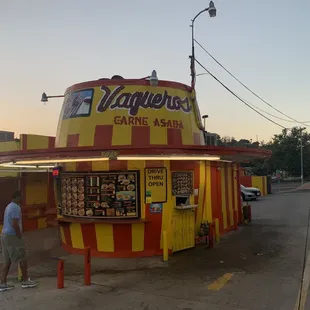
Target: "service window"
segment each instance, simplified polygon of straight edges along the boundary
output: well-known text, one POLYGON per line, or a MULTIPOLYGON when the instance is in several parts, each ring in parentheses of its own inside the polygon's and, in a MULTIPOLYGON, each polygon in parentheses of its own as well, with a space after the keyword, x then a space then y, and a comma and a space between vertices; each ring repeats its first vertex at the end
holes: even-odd
POLYGON ((189 205, 190 203, 190 197, 193 193, 193 187, 194 183, 193 178, 193 172, 189 171, 180 172, 182 171, 178 172, 172 172, 172 195, 175 196, 175 202, 177 207, 180 206, 189 205))

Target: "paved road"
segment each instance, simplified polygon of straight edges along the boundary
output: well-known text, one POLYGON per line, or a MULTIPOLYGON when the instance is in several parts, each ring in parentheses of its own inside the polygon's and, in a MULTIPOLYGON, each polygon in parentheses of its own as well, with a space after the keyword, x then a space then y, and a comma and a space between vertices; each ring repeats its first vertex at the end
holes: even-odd
MULTIPOLYGON (((32 273, 39 277, 40 287, 34 290, 22 291, 18 286, 12 291, 0 295, 0 309, 45 309, 50 306, 59 309, 134 309, 151 310, 155 309, 216 310, 256 310, 260 309, 285 310, 293 310, 297 299, 302 269, 310 194, 305 192, 268 196, 253 204, 253 223, 227 235, 216 248, 210 250, 201 245, 195 249, 175 254, 171 259, 168 267, 122 272, 112 272, 98 273, 92 277, 93 286, 89 287, 81 287, 82 279, 80 275, 66 276, 66 288, 62 290, 55 290, 55 278, 52 274, 48 277, 44 275, 44 269, 40 268, 32 269, 32 273)), ((305 309, 310 309, 309 303, 305 309)))

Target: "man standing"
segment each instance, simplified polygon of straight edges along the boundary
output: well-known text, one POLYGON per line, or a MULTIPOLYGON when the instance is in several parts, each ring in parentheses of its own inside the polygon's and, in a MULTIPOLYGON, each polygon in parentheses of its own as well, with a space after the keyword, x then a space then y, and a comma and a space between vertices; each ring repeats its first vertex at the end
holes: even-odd
POLYGON ((3 256, 3 271, 0 284, 0 292, 13 289, 14 285, 7 284, 7 276, 12 262, 13 263, 19 263, 22 272, 23 280, 22 284, 22 288, 29 288, 37 286, 37 282, 31 280, 28 276, 26 254, 24 239, 22 237, 22 215, 20 205, 22 195, 20 191, 16 191, 12 197, 12 201, 5 209, 2 233, 1 239, 3 256))

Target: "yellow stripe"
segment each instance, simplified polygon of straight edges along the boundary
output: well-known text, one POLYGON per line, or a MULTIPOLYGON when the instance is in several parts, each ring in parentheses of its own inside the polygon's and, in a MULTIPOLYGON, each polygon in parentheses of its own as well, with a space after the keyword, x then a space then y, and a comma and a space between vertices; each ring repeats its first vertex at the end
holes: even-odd
POLYGON ((191 130, 182 129, 181 131, 182 139, 182 144, 185 145, 192 145, 194 144, 194 140, 193 136, 194 132, 191 130))
POLYGON ((229 165, 227 165, 228 174, 227 172, 228 181, 228 194, 229 210, 229 214, 231 226, 235 225, 234 224, 233 209, 233 202, 232 185, 232 167, 230 163, 229 165))
POLYGON ((233 274, 231 273, 226 273, 208 286, 208 290, 217 291, 219 291, 233 276, 233 274))
POLYGON ((203 218, 203 202, 205 187, 206 180, 205 175, 206 170, 205 165, 205 161, 200 161, 199 166, 199 181, 198 206, 196 222, 196 232, 199 232, 200 226, 202 222, 203 218))
POLYGON ((46 223, 47 218, 45 217, 41 218, 39 218, 38 221, 38 229, 42 229, 47 228, 47 221, 46 223))
POLYGON ((225 169, 226 169, 224 164, 222 164, 221 167, 221 189, 222 205, 223 223, 223 224, 225 231, 227 228, 227 218, 226 201, 226 194, 225 177, 225 169))
POLYGON ((60 234, 62 243, 66 243, 64 231, 62 226, 60 226, 60 234))
POLYGON ((72 243, 73 248, 82 249, 84 249, 84 244, 81 227, 81 224, 77 223, 71 223, 70 226, 70 231, 72 243))
POLYGON ((140 223, 142 224, 132 224, 132 251, 134 252, 143 251, 144 249, 144 223, 140 223))
POLYGON ((38 149, 47 149, 48 147, 49 139, 47 136, 31 135, 27 135, 27 150, 38 149))
POLYGON ((2 232, 3 226, 4 225, 0 224, 0 235, 2 232))
POLYGON ((76 166, 78 165, 74 162, 70 163, 66 163, 65 166, 65 171, 72 172, 76 171, 76 166))
POLYGON ((267 179, 267 176, 262 177, 264 178, 265 183, 263 184, 265 184, 263 189, 264 191, 263 195, 268 195, 267 179))
POLYGON ((160 144, 167 145, 167 128, 163 127, 155 127, 151 126, 150 129, 150 144, 160 144))
MULTIPOLYGON (((130 126, 122 125, 114 125, 113 128, 112 145, 131 145, 131 132, 132 134, 131 128, 130 126)), ((143 130, 142 126, 140 130, 143 130)))
MULTIPOLYGON (((211 180, 211 166, 210 162, 206 162, 206 176, 205 180, 206 193, 205 208, 204 212, 203 219, 209 221, 207 222, 212 222, 213 219, 212 214, 212 202, 211 185, 212 187, 211 180)), ((213 184, 213 186, 216 186, 216 184, 213 184)))
POLYGON ((92 164, 92 171, 108 171, 109 169, 109 161, 93 161, 92 164))
POLYGON ((136 170, 140 171, 140 202, 141 208, 141 219, 145 219, 145 202, 144 204, 145 198, 145 169, 144 171, 145 165, 145 161, 141 161, 143 160, 139 161, 128 161, 127 164, 127 169, 130 170, 136 170))
MULTIPOLYGON (((161 241, 161 247, 162 249, 163 241, 163 231, 167 231, 167 236, 168 248, 171 249, 172 247, 172 219, 172 215, 174 208, 174 201, 172 195, 167 194, 167 202, 163 204, 162 219, 161 241)), ((167 192, 170 193, 172 192, 171 174, 170 165, 170 161, 164 161, 164 165, 167 170, 167 192)))
POLYGON ((111 224, 95 224, 95 226, 97 245, 98 251, 110 252, 114 252, 114 244, 113 229, 113 225, 111 224))
MULTIPOLYGON (((79 129, 77 132, 79 135, 78 145, 79 147, 86 146, 93 146, 94 142, 95 131, 96 127, 94 126, 87 126, 86 128, 88 129, 84 130, 79 129)), ((82 126, 81 127, 82 129, 82 126)), ((103 138, 104 140, 104 137, 103 138)))
POLYGON ((263 193, 263 177, 257 176, 252 176, 252 187, 255 187, 260 189, 261 193, 263 193))

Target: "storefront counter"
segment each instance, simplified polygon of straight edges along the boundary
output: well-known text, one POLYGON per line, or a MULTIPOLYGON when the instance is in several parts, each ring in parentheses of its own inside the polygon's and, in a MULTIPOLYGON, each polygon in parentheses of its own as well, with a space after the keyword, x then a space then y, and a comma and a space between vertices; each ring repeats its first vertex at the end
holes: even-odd
POLYGON ((152 221, 137 219, 128 219, 124 220, 112 219, 106 219, 102 220, 96 219, 86 219, 62 218, 58 220, 60 228, 62 245, 64 249, 71 253, 83 254, 85 248, 90 247, 93 256, 102 257, 132 257, 160 255, 161 251, 158 246, 158 238, 153 238, 152 231, 155 232, 152 221))

